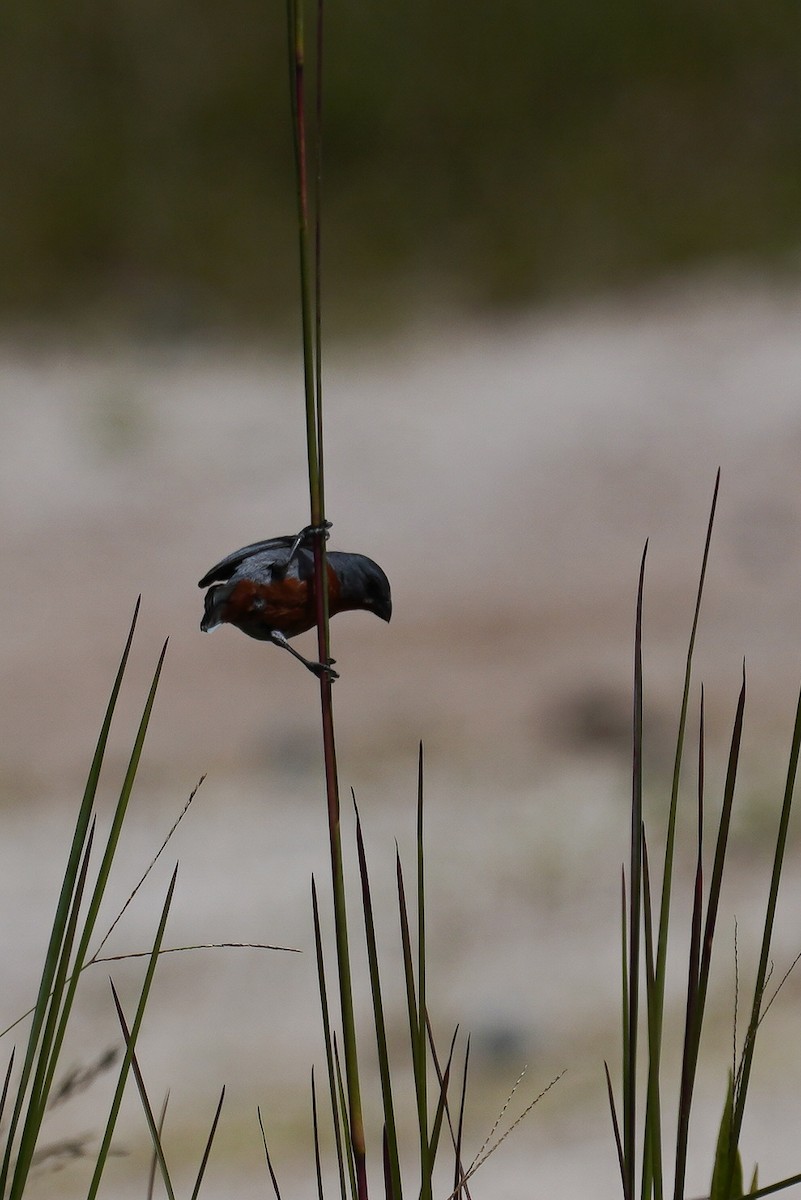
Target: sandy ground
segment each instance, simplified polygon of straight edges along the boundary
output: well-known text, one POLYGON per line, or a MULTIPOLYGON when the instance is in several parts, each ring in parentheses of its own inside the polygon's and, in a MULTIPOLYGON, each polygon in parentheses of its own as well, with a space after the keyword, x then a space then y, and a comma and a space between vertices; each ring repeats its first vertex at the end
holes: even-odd
MULTIPOLYGON (((333 545, 375 556, 392 579, 396 613, 389 628, 360 613, 337 618, 333 648, 342 673, 335 692, 343 789, 355 788, 365 824, 389 972, 395 971, 394 837, 412 870, 417 739, 426 741, 431 1005, 443 1043, 457 1021, 473 1034, 474 1080, 468 1144, 477 1150, 524 1064, 529 1068, 510 1108, 511 1118, 564 1067, 568 1074, 477 1175, 473 1194, 501 1200, 619 1195, 601 1063, 618 1057, 616 905, 627 834, 628 740, 634 603, 640 552, 650 537, 645 623, 648 814, 658 837, 696 582, 716 468, 722 467, 721 496, 695 675, 706 684, 710 798, 718 797, 744 655, 750 692, 743 771, 713 1006, 718 1016, 701 1082, 688 1195, 703 1194, 730 1055, 734 914, 738 915, 741 988, 747 992, 801 667, 798 597, 801 593, 801 291, 747 282, 686 286, 490 327, 432 327, 395 344, 329 355, 326 462, 333 545)), ((168 1137, 176 1163, 197 1159, 221 1083, 230 1088, 206 1197, 264 1194, 254 1105, 262 1103, 279 1167, 298 1195, 310 1190, 307 1071, 321 1060, 310 935, 309 878, 314 871, 326 895, 326 845, 314 680, 286 655, 227 630, 200 635, 198 577, 230 548, 304 524, 307 508, 300 382, 296 365, 279 357, 205 346, 122 348, 97 354, 9 339, 0 356, 4 584, 0 663, 5 681, 0 762, 3 1012, 9 1021, 28 1005, 86 766, 137 594, 144 594, 141 620, 102 797, 106 814, 161 643, 169 635, 169 655, 104 929, 135 884, 201 773, 209 776, 167 853, 109 943, 114 954, 146 947, 175 857, 181 864, 169 942, 252 941, 301 948, 303 955, 222 949, 171 958, 162 964, 142 1043, 143 1067, 155 1097, 172 1087, 168 1137)), ((801 1169, 794 1152, 799 1111, 798 992, 792 979, 771 1015, 743 1152, 760 1161, 760 1181, 801 1169)), ((87 1063, 116 1039, 105 967, 92 969, 67 1061, 87 1063)), ((134 1100, 126 1112, 108 1195, 142 1195, 146 1134, 134 1100)), ((776 957, 779 975, 801 945, 797 838, 792 842, 776 957)), ((52 1118, 52 1137, 96 1134, 104 1080, 52 1118)), ((41 1196, 82 1195, 84 1163, 39 1175, 41 1196)), ((128 962, 111 967, 131 1008, 142 966, 128 962)), ((394 1004, 389 1031, 400 1055, 405 1048, 402 1007, 394 1004)))

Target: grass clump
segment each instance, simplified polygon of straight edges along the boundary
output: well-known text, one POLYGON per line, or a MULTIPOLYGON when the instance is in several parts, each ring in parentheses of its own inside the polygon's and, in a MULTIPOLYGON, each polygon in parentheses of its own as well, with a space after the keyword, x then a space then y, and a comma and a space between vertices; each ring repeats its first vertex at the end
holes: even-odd
MULTIPOLYGON (((623 878, 622 1122, 619 1117, 608 1066, 607 1081, 624 1199, 660 1200, 672 1190, 673 1200, 684 1200, 692 1109, 729 835, 738 774, 746 701, 745 666, 732 731, 723 794, 717 818, 710 871, 707 848, 708 803, 705 785, 705 704, 703 688, 700 693, 698 755, 696 775, 696 862, 692 887, 690 937, 686 975, 684 1034, 680 1054, 680 1081, 676 1107, 675 1144, 668 1150, 663 1141, 663 1094, 664 1008, 672 909, 676 887, 674 875, 677 820, 690 701, 694 652, 720 479, 717 474, 687 655, 671 789, 663 844, 661 897, 654 901, 648 839, 642 808, 642 620, 645 568, 643 555, 637 603, 634 684, 634 736, 630 866, 623 878), (644 1062, 640 1048, 642 981, 644 985, 644 1062), (640 1097, 640 1064, 646 1076, 645 1097, 640 1097)), ((766 998, 773 932, 801 746, 801 695, 794 722, 765 911, 760 951, 746 1031, 728 1085, 717 1145, 714 1151, 711 1190, 712 1200, 733 1200, 770 1194, 801 1181, 799 1175, 757 1190, 755 1169, 748 1192, 744 1191, 740 1140, 759 1026, 775 995, 766 998)))

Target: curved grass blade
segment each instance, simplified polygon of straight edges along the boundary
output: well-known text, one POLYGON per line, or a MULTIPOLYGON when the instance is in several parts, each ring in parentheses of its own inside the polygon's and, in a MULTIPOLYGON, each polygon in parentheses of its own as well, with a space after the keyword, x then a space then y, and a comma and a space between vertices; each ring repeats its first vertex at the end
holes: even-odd
POLYGON ((273 1166, 267 1143, 261 1111, 257 1106, 257 1115, 261 1133, 267 1166, 274 1192, 277 1200, 281 1200, 281 1196, 276 1175, 273 1166))

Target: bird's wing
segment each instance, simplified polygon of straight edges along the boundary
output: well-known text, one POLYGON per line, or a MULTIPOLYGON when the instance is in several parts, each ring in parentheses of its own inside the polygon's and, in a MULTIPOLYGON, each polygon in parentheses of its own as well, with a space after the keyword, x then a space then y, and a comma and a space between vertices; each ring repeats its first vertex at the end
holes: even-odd
POLYGON ((266 566, 273 556, 280 557, 291 548, 295 540, 295 535, 286 535, 268 539, 248 545, 230 554, 220 561, 203 576, 197 585, 201 588, 206 587, 213 583, 229 580, 238 567, 248 558, 257 555, 262 556, 262 561, 266 566))

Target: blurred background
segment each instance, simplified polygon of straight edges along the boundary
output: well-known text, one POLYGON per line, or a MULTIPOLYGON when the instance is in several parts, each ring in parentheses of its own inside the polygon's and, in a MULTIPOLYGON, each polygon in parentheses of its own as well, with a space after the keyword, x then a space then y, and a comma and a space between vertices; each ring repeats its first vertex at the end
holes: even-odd
MULTIPOLYGON (((491 317, 539 302, 650 282, 653 277, 721 261, 790 272, 797 263, 797 217, 801 185, 797 66, 801 43, 801 18, 791 5, 695 2, 662 7, 502 0, 490 13, 481 4, 411 2, 382 9, 347 0, 331 11, 326 32, 325 180, 327 321, 362 336, 371 325, 391 328, 424 300, 491 317)), ((67 319, 72 325, 163 337, 213 329, 259 336, 291 321, 296 277, 283 6, 233 0, 227 5, 85 3, 67 7, 40 0, 7 5, 2 55, 4 185, 0 199, 0 309, 11 320, 67 319)))
MULTIPOLYGON (((431 1010, 444 1045, 456 1021, 472 1033, 474 1085, 467 1144, 477 1151, 525 1063, 529 1066, 509 1121, 564 1067, 568 1074, 476 1176, 474 1196, 619 1195, 601 1063, 618 1061, 618 887, 627 836, 633 615, 640 555, 650 537, 645 611, 647 815, 656 840, 663 828, 690 619, 716 468, 723 479, 695 676, 706 683, 709 806, 718 802, 744 655, 750 683, 741 779, 689 1182, 690 1194, 705 1194, 732 1043, 735 915, 742 994, 750 987, 801 666, 801 370, 799 258, 801 219, 800 13, 788 4, 677 4, 666 10, 569 2, 369 6, 344 0, 326 16, 325 200, 326 464, 332 546, 371 554, 391 576, 396 611, 389 628, 358 612, 336 618, 333 647, 342 675, 335 692, 343 796, 354 787, 362 810, 390 976, 395 971, 394 837, 412 868, 417 741, 426 742, 431 1010)), ((221 1083, 230 1085, 206 1196, 261 1195, 265 1182, 254 1106, 261 1103, 280 1178, 309 1190, 308 1072, 320 1056, 308 880, 328 881, 316 686, 296 662, 229 629, 201 636, 199 577, 229 550, 308 520, 283 6, 16 2, 6 4, 0 46, 0 413, 2 545, 0 764, 3 1025, 30 1004, 80 791, 137 594, 144 605, 103 798, 118 785, 161 641, 170 635, 167 664, 105 925, 125 901, 202 773, 208 777, 167 853, 113 935, 113 954, 147 948, 175 856, 182 862, 169 942, 265 941, 304 952, 207 951, 164 960, 140 1047, 153 1096, 173 1088, 166 1145, 178 1167, 197 1162, 221 1083)), ((764 1182, 797 1170, 798 985, 792 976, 766 1023, 743 1149, 764 1182)), ((81 1195, 111 1076, 52 1116, 52 1138, 80 1146, 41 1165, 41 1196, 81 1195)), ((68 1061, 91 1065, 117 1038, 104 967, 88 974, 68 1061)), ((134 1100, 120 1130, 114 1195, 142 1195, 148 1135, 134 1100)), ((777 979, 800 949, 797 839, 794 834, 777 938, 777 979)), ((693 871, 694 738, 690 739, 679 876, 693 871)), ((673 1027, 679 1036, 686 905, 678 904, 673 1027)), ((389 1034, 400 1057, 406 1045, 398 974, 389 1034)), ((133 961, 111 968, 131 1005, 142 969, 133 961)))

